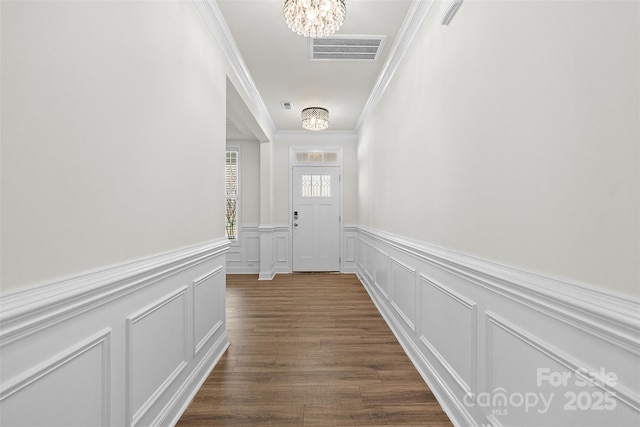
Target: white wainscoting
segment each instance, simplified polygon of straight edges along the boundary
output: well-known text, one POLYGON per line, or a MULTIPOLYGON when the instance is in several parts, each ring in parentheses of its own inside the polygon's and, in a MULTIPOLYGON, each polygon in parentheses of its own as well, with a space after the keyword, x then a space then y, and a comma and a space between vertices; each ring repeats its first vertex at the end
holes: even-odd
POLYGON ((67 348, 65 352, 55 355, 32 369, 14 377, 13 381, 3 386, 0 396, 2 408, 2 425, 49 426, 52 419, 64 419, 70 425, 101 425, 105 426, 110 424, 110 397, 111 374, 109 341, 111 336, 111 330, 107 329, 91 337, 67 348), (66 408, 74 408, 79 400, 84 404, 69 414, 66 408), (47 401, 48 411, 42 409, 38 403, 47 401), (70 383, 70 377, 77 380, 70 383), (19 419, 19 424, 12 422, 19 419))
POLYGON ((199 245, 98 271, 0 298, 0 410, 4 426, 60 425, 104 426, 171 425, 175 423, 228 346, 225 317, 225 259, 229 244, 226 239, 199 245))
POLYGON ((248 225, 240 225, 237 240, 232 241, 227 259, 227 272, 231 274, 259 274, 260 279, 269 280, 277 273, 291 273, 290 252, 290 236, 289 227, 285 225, 268 226, 248 225))
POLYGON ((289 273, 292 271, 290 239, 290 227, 286 225, 279 225, 274 226, 273 233, 272 260, 273 260, 274 268, 276 273, 289 273))
POLYGON ((343 249, 342 253, 341 272, 346 273, 357 273, 357 268, 356 264, 357 260, 356 253, 357 255, 357 228, 352 225, 344 225, 343 232, 342 245, 343 249))
MULTIPOLYGON (((231 274, 259 274, 260 279, 269 280, 279 273, 291 273, 292 269, 291 256, 291 238, 290 227, 286 225, 265 226, 251 225, 240 225, 237 240, 231 242, 227 260, 227 272, 231 274)), ((356 273, 357 228, 353 226, 345 226, 343 234, 343 244, 341 272, 348 273, 356 273)))
POLYGON ((229 251, 227 257, 227 272, 233 274, 259 274, 260 270, 260 234, 258 229, 258 225, 240 225, 238 231, 238 239, 231 242, 229 251))
POLYGON ((505 266, 360 226, 356 231, 358 276, 417 368, 456 425, 533 426, 636 426, 640 418, 640 301, 505 266))

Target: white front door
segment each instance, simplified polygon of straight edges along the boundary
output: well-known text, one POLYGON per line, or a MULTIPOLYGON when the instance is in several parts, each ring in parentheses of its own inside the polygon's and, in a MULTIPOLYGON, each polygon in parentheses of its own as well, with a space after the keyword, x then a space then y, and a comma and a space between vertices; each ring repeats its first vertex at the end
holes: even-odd
POLYGON ((340 271, 340 167, 317 167, 306 166, 304 167, 293 167, 292 199, 293 257, 293 272, 328 271, 340 271))

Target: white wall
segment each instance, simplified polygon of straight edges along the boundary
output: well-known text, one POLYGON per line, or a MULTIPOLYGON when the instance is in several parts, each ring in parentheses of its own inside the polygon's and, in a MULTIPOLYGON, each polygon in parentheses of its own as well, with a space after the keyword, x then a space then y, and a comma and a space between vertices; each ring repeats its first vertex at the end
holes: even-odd
POLYGON ((0 410, 3 426, 64 425, 101 426, 173 425, 229 345, 225 313, 226 255, 229 245, 224 236, 224 171, 227 61, 192 1, 1 1, 2 102, 1 222, 2 232, 0 318, 0 410))
POLYGON ((640 295, 640 261, 639 66, 639 3, 631 1, 465 1, 449 27, 437 24, 437 5, 421 28, 376 110, 364 125, 358 145, 359 179, 359 218, 362 225, 551 276, 555 276, 629 295, 640 295))
POLYGON ((356 272, 420 373, 456 425, 528 426, 551 425, 575 426, 636 425, 640 411, 640 316, 640 207, 639 108, 640 4, 636 2, 580 1, 481 1, 465 0, 450 26, 440 26, 437 4, 423 23, 382 98, 363 126, 358 143, 359 222, 352 234, 357 241, 356 272), (567 379, 562 383, 549 381, 542 373, 567 379), (593 380, 585 386, 584 373, 593 380))
POLYGON ((54 279, 223 237, 223 193, 225 129, 225 60, 191 1, 146 2, 2 1, 2 293, 27 288, 54 279))
POLYGON ((308 135, 295 133, 289 134, 277 134, 273 147, 273 157, 274 203, 273 207, 274 211, 273 220, 274 224, 282 225, 289 223, 289 182, 290 178, 289 153, 290 147, 303 146, 315 147, 332 146, 343 146, 343 170, 344 224, 351 224, 357 222, 357 168, 356 143, 355 136, 338 134, 314 134, 309 132, 308 135))

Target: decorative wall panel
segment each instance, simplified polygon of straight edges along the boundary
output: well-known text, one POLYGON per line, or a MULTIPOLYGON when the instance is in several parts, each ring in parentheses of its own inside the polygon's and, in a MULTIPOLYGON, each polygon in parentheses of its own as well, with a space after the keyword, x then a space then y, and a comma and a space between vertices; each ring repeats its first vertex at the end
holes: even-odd
POLYGON ((421 274, 419 280, 421 287, 421 294, 420 307, 429 307, 429 310, 421 310, 421 319, 420 340, 450 374, 464 392, 475 396, 477 340, 477 323, 476 304, 463 296, 442 285, 430 280, 421 274))
POLYGON ((130 388, 128 393, 131 409, 131 424, 135 425, 177 377, 187 364, 188 353, 187 344, 188 335, 187 322, 187 302, 185 286, 129 318, 127 324, 128 346, 128 361, 127 366, 130 388))
POLYGON ((572 426, 633 425, 640 417, 640 305, 637 300, 594 291, 589 288, 464 255, 369 228, 359 227, 357 231, 358 247, 358 276, 411 359, 455 425, 529 426, 552 425, 572 426), (391 279, 388 300, 381 279, 390 263, 391 279))
POLYGON ((199 386, 230 344, 225 328, 224 269, 228 241, 223 239, 155 256, 2 297, 0 301, 0 409, 3 425, 62 425, 66 426, 155 425, 171 425, 176 421, 199 386))
POLYGON ((375 258, 376 256, 375 264, 376 268, 375 273, 375 280, 374 282, 377 288, 380 292, 386 299, 390 299, 390 264, 389 266, 390 259, 388 254, 378 248, 375 248, 375 258))
POLYGON ((356 232, 353 226, 345 226, 343 236, 343 252, 341 270, 344 273, 355 273, 357 270, 356 266, 357 260, 357 245, 358 245, 356 232))
POLYGON ((110 426, 110 330, 106 330, 80 344, 76 345, 28 372, 24 373, 5 385, 0 392, 0 401, 2 405, 2 424, 8 426, 65 425, 97 425, 110 426), (34 407, 34 402, 45 402, 44 408, 34 407), (78 407, 75 412, 68 414, 69 407, 78 407), (69 378, 83 379, 69 384, 69 378))
POLYGON ((284 263, 288 262, 289 246, 289 239, 287 235, 281 235, 283 234, 277 236, 276 241, 276 262, 280 263, 284 263))
POLYGON ((259 263, 260 259, 260 255, 259 251, 260 247, 260 243, 259 236, 247 236, 243 239, 246 244, 246 259, 247 263, 259 263))
POLYGON ((224 313, 225 289, 225 269, 221 266, 204 276, 197 279, 193 282, 193 316, 194 354, 195 356, 224 325, 225 317, 220 314, 224 313))
POLYGON ((411 330, 415 331, 416 315, 416 302, 417 298, 416 291, 416 271, 407 265, 392 257, 391 259, 392 281, 392 288, 391 295, 392 305, 411 330))

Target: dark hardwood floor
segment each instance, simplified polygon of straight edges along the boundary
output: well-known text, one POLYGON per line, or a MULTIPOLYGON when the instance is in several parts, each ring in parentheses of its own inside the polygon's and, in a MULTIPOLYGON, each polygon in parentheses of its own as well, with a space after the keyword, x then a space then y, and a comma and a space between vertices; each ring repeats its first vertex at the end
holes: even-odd
POLYGON ((214 369, 180 420, 178 426, 202 425, 211 426, 377 426, 381 425, 450 426, 450 421, 406 355, 355 275, 329 274, 278 275, 273 281, 258 281, 257 276, 241 275, 227 275, 227 323, 231 346, 214 369))

